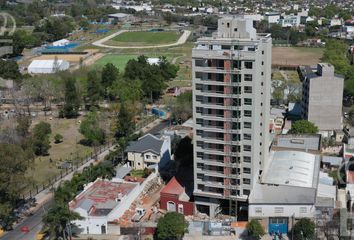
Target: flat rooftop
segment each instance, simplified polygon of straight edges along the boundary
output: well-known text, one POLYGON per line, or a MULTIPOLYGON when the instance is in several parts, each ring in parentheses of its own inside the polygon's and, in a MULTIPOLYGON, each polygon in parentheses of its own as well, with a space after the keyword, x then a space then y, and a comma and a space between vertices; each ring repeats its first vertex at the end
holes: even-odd
POLYGON ((262 183, 278 185, 284 185, 302 187, 312 188, 316 188, 318 181, 319 170, 320 160, 320 156, 308 153, 296 151, 279 151, 275 152, 270 152, 270 162, 265 171, 262 178, 262 183))
POLYGON ((280 135, 275 138, 273 142, 274 147, 291 149, 308 150, 319 151, 321 148, 321 135, 319 134, 308 135, 304 134, 288 134, 286 135, 280 135))
POLYGON ((76 209, 80 208, 87 211, 90 216, 105 216, 109 214, 112 210, 120 204, 120 200, 129 194, 137 185, 136 183, 114 182, 106 180, 99 179, 94 182, 87 185, 83 192, 82 192, 73 200, 69 204, 70 209, 76 209))

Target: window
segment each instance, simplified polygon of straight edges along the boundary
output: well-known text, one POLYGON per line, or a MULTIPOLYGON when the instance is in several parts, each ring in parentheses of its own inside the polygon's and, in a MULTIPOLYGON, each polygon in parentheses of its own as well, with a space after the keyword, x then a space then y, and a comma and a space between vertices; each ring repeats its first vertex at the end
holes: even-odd
POLYGON ((235 130, 239 130, 240 128, 240 123, 238 122, 233 122, 232 125, 232 129, 235 130))
POLYGON ((237 28, 234 28, 234 32, 237 32, 237 28))
POLYGON ((264 74, 264 72, 261 72, 262 77, 264 74))
POLYGON ((243 183, 246 184, 250 184, 251 180, 247 178, 243 178, 243 183))
POLYGON ((249 156, 244 156, 243 159, 244 162, 249 163, 251 162, 251 157, 249 156))
POLYGON ((244 46, 236 45, 234 46, 234 50, 243 50, 244 48, 244 46))
POLYGON ((245 74, 244 77, 244 81, 252 81, 252 74, 245 74))
POLYGON ((237 83, 241 82, 241 75, 239 74, 233 74, 232 77, 232 82, 235 82, 233 83, 237 82, 237 83))
POLYGON ((275 207, 274 210, 275 215, 276 214, 280 214, 284 212, 284 208, 282 207, 275 207))
POLYGON ((223 50, 230 50, 231 48, 231 46, 229 45, 222 45, 221 48, 223 50))
POLYGON ((307 213, 307 208, 305 207, 300 207, 299 211, 300 209, 300 213, 304 214, 307 213))
POLYGON ((264 55, 264 51, 262 51, 262 55, 264 55))
POLYGON ((233 63, 233 67, 239 69, 241 69, 241 61, 239 60, 234 60, 233 63))
POLYGON ((251 134, 244 134, 243 137, 244 140, 251 140, 251 134))
POLYGON ((233 87, 233 94, 240 94, 241 92, 241 87, 233 87))
POLYGON ((203 108, 201 107, 196 107, 196 112, 198 113, 202 113, 203 112, 203 108))
POLYGON ((241 112, 240 111, 236 111, 236 110, 232 112, 232 117, 235 118, 239 118, 241 114, 241 112))
POLYGON ((243 173, 248 174, 252 173, 251 172, 251 169, 249 168, 243 168, 243 173))
POLYGON ((204 154, 203 152, 197 152, 197 157, 199 158, 203 158, 204 154))
POLYGON ((250 193, 250 190, 246 189, 243 190, 243 195, 247 195, 247 197, 250 193))
POLYGON ((167 204, 167 211, 172 212, 176 212, 176 204, 174 202, 170 201, 168 201, 167 204))
POLYGON ((227 23, 227 27, 229 28, 230 27, 230 23, 227 23))
POLYGON ((248 51, 255 51, 256 49, 253 45, 252 47, 248 47, 248 51))
POLYGON ((232 134, 232 141, 240 141, 240 135, 238 134, 232 134))
POLYGON ((197 141, 197 146, 199 147, 203 147, 203 141, 197 141))
POLYGON ((241 148, 241 147, 237 145, 233 145, 231 150, 233 151, 231 152, 240 152, 241 148))
POLYGON ((147 159, 150 159, 152 157, 149 155, 145 155, 146 160, 147 159))
POLYGON ((203 119, 197 118, 196 120, 196 124, 203 125, 203 119))
POLYGON ((252 105, 252 99, 248 98, 245 98, 244 100, 244 104, 247 105, 252 105))
POLYGON ((248 110, 244 110, 244 116, 247 117, 252 117, 252 111, 248 110))
POLYGON ((178 213, 183 214, 184 214, 184 209, 183 204, 178 204, 178 213))
POLYGON ((262 212, 262 208, 260 207, 256 207, 255 209, 255 213, 261 214, 262 212))
POLYGON ((244 145, 243 147, 244 151, 249 152, 251 151, 251 146, 249 145, 244 145))
POLYGON ((264 61, 263 62, 262 60, 261 65, 264 65, 264 61))
POLYGON ((251 128, 252 126, 251 122, 244 122, 244 128, 251 128))
POLYGON ((244 88, 244 92, 247 93, 252 93, 252 87, 250 86, 245 86, 244 88))
POLYGON ((158 156, 154 155, 151 157, 155 160, 158 158, 156 157, 158 156))
POLYGON ((253 62, 245 61, 244 64, 245 68, 248 69, 252 69, 253 67, 253 62))
POLYGON ((196 130, 196 134, 199 136, 202 136, 203 134, 203 130, 196 130))

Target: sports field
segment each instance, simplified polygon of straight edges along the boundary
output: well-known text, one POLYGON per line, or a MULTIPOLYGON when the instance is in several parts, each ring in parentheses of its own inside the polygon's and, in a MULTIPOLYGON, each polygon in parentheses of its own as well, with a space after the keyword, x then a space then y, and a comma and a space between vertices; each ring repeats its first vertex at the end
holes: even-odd
POLYGON ((275 65, 312 65, 316 64, 321 61, 320 60, 323 54, 324 48, 316 48, 296 47, 273 47, 272 50, 272 64, 275 65))
POLYGON ((133 59, 138 57, 138 55, 124 55, 108 54, 98 60, 95 64, 95 66, 102 67, 108 63, 112 63, 113 64, 121 71, 123 71, 127 63, 130 59, 133 59))
POLYGON ((138 46, 149 45, 166 44, 173 43, 177 41, 181 35, 180 33, 173 31, 156 32, 148 31, 139 31, 135 32, 125 32, 115 37, 108 41, 110 45, 123 46, 138 46))

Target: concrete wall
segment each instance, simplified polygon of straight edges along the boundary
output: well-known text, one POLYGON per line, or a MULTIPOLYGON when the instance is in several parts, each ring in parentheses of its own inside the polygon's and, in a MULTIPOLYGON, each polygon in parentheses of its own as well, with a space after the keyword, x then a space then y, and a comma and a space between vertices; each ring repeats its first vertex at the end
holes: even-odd
POLYGON ((303 217, 313 218, 315 213, 315 206, 313 205, 249 205, 249 218, 255 218, 276 217, 290 217, 295 216, 295 218, 305 218, 303 217), (283 210, 283 212, 280 212, 281 207, 283 210), (261 208, 261 212, 257 212, 260 210, 261 208))
POLYGON ((331 130, 342 129, 342 103, 343 93, 344 79, 342 78, 336 77, 332 76, 324 76, 316 78, 310 79, 309 92, 308 119, 310 121, 314 123, 321 130, 331 130))

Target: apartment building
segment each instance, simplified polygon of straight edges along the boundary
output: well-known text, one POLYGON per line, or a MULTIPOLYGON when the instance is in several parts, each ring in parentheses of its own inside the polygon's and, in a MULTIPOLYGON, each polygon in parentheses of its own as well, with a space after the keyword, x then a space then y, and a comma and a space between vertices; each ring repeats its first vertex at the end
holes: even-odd
POLYGON ((240 17, 234 18, 219 18, 218 25, 218 31, 211 37, 199 38, 192 51, 193 65, 193 116, 195 125, 194 130, 194 193, 197 211, 205 213, 213 217, 227 208, 230 214, 234 214, 246 203, 254 181, 257 181, 268 158, 269 146, 269 125, 271 77, 271 56, 272 40, 270 34, 257 34, 250 19, 240 17))
POLYGON ((334 66, 328 63, 319 63, 316 67, 304 66, 300 66, 299 69, 300 77, 302 81, 302 117, 307 120, 314 123, 319 129, 321 134, 325 136, 331 136, 334 130, 342 129, 342 105, 344 81, 343 77, 334 73, 334 66))

